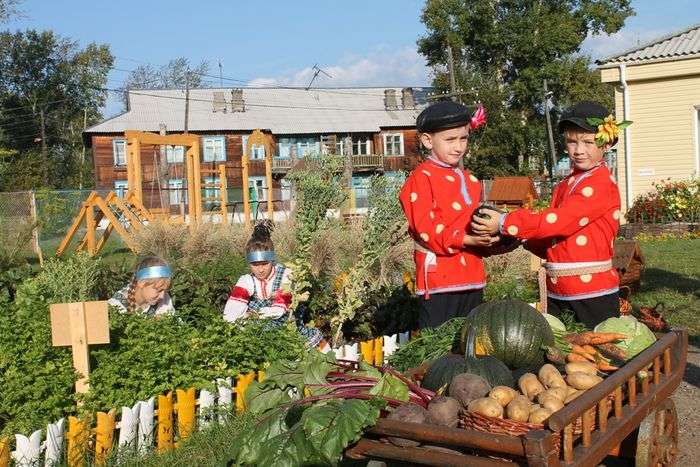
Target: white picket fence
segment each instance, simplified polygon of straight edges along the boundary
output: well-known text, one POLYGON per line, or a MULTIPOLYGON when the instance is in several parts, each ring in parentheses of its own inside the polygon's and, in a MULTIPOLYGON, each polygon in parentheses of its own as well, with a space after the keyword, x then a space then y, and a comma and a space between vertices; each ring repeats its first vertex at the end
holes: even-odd
MULTIPOLYGON (((42 465, 49 467, 59 465, 66 457, 68 432, 66 419, 62 418, 55 423, 48 424, 45 430, 39 429, 27 436, 20 434, 14 434, 15 447, 14 451, 9 451, 10 447, 0 441, 0 467, 8 466, 10 458, 20 467, 34 467, 42 465), (3 457, 3 451, 10 454, 3 457)), ((138 401, 132 407, 122 406, 119 419, 113 427, 118 431, 118 436, 107 436, 112 442, 108 449, 114 445, 124 449, 135 449, 142 453, 152 452, 157 442, 158 414, 155 396, 145 401, 138 401)), ((234 382, 230 377, 216 380, 216 391, 200 390, 195 405, 198 409, 196 413, 196 428, 201 430, 213 423, 223 423, 234 408, 242 408, 243 393, 248 383, 241 385, 239 381, 234 382)), ((382 345, 383 363, 397 350, 399 346, 410 339, 410 332, 384 336, 381 340, 382 345)), ((359 342, 333 349, 337 358, 352 361, 359 361, 361 353, 359 342)), ((100 436, 99 423, 94 435, 100 436)), ((67 465, 82 465, 74 463, 67 459, 67 465)), ((179 399, 175 405, 175 411, 178 412, 179 399)))

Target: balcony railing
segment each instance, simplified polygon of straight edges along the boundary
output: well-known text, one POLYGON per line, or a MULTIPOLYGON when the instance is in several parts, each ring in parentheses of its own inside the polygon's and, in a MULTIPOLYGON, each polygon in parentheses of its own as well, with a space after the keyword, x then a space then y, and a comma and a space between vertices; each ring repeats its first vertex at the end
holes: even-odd
MULTIPOLYGON (((352 161, 353 169, 373 169, 382 168, 384 164, 384 155, 367 154, 369 155, 352 155, 352 161)), ((273 158, 272 163, 272 172, 288 172, 293 166, 293 160, 288 158, 283 159, 277 158, 273 158)), ((296 160, 297 162, 304 159, 302 158, 296 160)), ((315 158, 319 156, 311 156, 315 158)))

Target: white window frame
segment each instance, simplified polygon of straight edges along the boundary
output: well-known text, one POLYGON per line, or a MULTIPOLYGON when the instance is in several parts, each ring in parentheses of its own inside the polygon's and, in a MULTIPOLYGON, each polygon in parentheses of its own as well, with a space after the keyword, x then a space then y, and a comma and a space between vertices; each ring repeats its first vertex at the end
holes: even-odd
POLYGON ((320 154, 321 150, 321 141, 320 137, 316 139, 312 137, 306 137, 302 138, 296 138, 295 143, 297 146, 297 157, 301 158, 312 155, 316 155, 320 154))
POLYGON ((114 190, 114 191, 119 197, 124 198, 128 190, 128 181, 126 180, 114 180, 113 184, 114 190))
POLYGON ((220 136, 202 136, 202 158, 203 162, 211 162, 226 161, 226 142, 224 136, 218 135, 220 136), (210 146, 212 154, 207 154, 208 146, 210 146), (219 149, 217 146, 220 142, 220 154, 217 150, 219 149))
POLYGON ((187 191, 185 188, 184 179, 178 178, 172 178, 168 180, 168 189, 169 205, 179 205, 182 203, 187 203, 187 191))
POLYGON ((291 181, 284 178, 283 177, 280 181, 280 196, 282 201, 287 201, 291 200, 291 181))
POLYGON ((267 180, 265 176, 249 176, 248 187, 251 188, 256 188, 258 195, 257 200, 258 202, 267 200, 267 180))
POLYGON ((185 150, 184 146, 166 145, 165 146, 166 161, 169 163, 184 163, 184 158, 185 150))
MULTIPOLYGON (((404 148, 404 138, 402 132, 396 132, 394 133, 384 133, 383 135, 384 151, 384 155, 391 156, 401 156, 405 155, 404 148), (400 152, 398 153, 389 152, 389 144, 388 142, 389 138, 394 138, 398 135, 399 139, 400 152)), ((392 142, 392 146, 395 144, 392 142)))
POLYGON ((275 155, 276 158, 281 159, 291 159, 292 147, 295 143, 293 138, 284 137, 282 138, 278 138, 277 142, 278 148, 278 154, 275 155))
MULTIPOLYGON (((353 144, 352 151, 352 155, 368 155, 372 154, 372 139, 368 136, 363 137, 357 136, 352 136, 352 143, 353 144), (360 152, 359 148, 363 145, 366 147, 365 152, 360 152)), ((402 147, 403 149, 403 143, 401 143, 402 147)))
MULTIPOLYGON (((220 198, 221 194, 220 188, 205 187, 204 190, 204 197, 209 198, 220 198)), ((213 177, 209 176, 204 178, 204 184, 211 184, 220 183, 220 177, 213 177)), ((212 201, 207 201, 207 203, 212 203, 212 201)))
POLYGON ((125 139, 121 138, 115 138, 112 140, 113 152, 113 156, 114 166, 127 166, 127 143, 125 139), (123 148, 121 154, 118 148, 120 146, 123 148))

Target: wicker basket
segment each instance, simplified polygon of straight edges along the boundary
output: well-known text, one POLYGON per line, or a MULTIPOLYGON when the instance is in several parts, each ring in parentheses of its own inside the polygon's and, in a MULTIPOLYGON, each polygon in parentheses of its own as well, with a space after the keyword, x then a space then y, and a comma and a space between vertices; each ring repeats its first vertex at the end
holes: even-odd
MULTIPOLYGON (((462 411, 460 414, 459 427, 467 429, 473 429, 484 432, 496 434, 502 434, 517 437, 524 437, 529 431, 540 430, 545 428, 543 424, 535 424, 511 420, 485 416, 477 413, 462 411)), ((553 432, 557 455, 559 455, 560 447, 560 433, 553 432)))

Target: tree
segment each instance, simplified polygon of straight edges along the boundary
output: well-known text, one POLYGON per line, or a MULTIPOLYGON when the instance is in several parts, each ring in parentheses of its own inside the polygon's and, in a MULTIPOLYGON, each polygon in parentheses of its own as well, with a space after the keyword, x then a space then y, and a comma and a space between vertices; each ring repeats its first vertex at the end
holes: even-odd
POLYGON ((22 15, 18 8, 18 7, 24 0, 0 0, 0 23, 6 22, 13 17, 22 15))
POLYGON ((489 118, 487 127, 476 134, 472 144, 470 165, 481 177, 541 169, 547 149, 544 110, 543 80, 547 79, 559 107, 587 98, 593 98, 610 106, 612 102, 611 88, 601 84, 597 72, 591 69, 590 58, 580 54, 581 43, 589 34, 614 33, 622 27, 626 18, 633 14, 629 0, 428 0, 421 15, 428 32, 418 40, 419 50, 435 70, 435 87, 448 90, 449 79, 445 70, 447 45, 452 46, 457 64, 455 73, 458 85, 470 94, 464 101, 481 101, 487 109, 489 118))
POLYGON ((169 61, 166 65, 156 68, 149 64, 145 65, 140 65, 130 73, 125 82, 123 87, 124 91, 124 105, 128 108, 128 90, 145 89, 185 88, 187 86, 194 88, 202 86, 205 82, 205 78, 209 69, 209 62, 203 61, 196 66, 191 67, 188 58, 180 57, 169 61))
POLYGON ((85 120, 89 124, 96 123, 101 117, 100 109, 106 102, 105 80, 114 60, 107 45, 90 44, 81 50, 76 42, 57 36, 52 31, 29 31, 12 33, 0 32, 0 129, 0 141, 5 147, 16 151, 17 155, 6 162, 5 176, 0 182, 0 189, 26 189, 39 185, 61 187, 73 185, 82 169, 79 156, 82 152, 82 131, 85 120))

